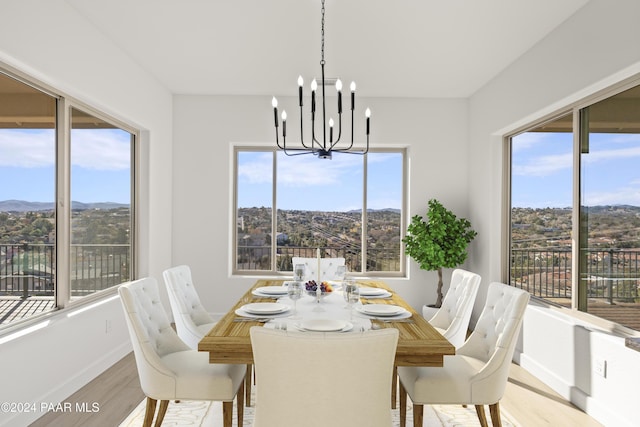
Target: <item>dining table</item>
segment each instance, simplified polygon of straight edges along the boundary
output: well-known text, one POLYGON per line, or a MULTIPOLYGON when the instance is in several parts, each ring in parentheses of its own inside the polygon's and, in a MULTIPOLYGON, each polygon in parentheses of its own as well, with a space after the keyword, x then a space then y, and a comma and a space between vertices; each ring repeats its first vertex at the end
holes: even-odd
MULTIPOLYGON (((398 329, 399 335, 394 366, 425 366, 438 367, 443 366, 445 356, 455 355, 455 347, 434 328, 423 316, 419 314, 397 293, 381 280, 356 279, 356 283, 362 291, 359 301, 353 306, 349 307, 343 298, 340 283, 334 283, 333 290, 322 298, 316 298, 314 291, 306 294, 294 304, 284 292, 290 280, 274 279, 259 279, 199 342, 198 351, 208 352, 210 363, 245 364, 249 367, 254 363, 249 330, 254 326, 260 326, 314 333, 320 332, 303 328, 306 322, 334 322, 341 319, 343 324, 349 325, 349 329, 343 328, 319 333, 360 333, 364 331, 391 328, 398 329), (251 306, 284 307, 284 311, 262 315, 245 311, 251 306), (386 315, 392 309, 401 311, 400 315, 386 315)), ((250 399, 250 381, 247 382, 246 394, 250 399)))

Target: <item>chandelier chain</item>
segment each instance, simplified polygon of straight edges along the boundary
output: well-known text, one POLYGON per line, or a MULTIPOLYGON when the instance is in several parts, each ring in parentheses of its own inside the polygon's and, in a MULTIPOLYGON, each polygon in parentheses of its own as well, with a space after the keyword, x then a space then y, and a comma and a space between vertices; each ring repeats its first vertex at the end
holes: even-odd
POLYGON ((326 1, 322 0, 321 13, 321 60, 320 64, 323 65, 325 64, 324 55, 325 40, 324 36, 325 32, 324 28, 325 22, 325 2, 326 1))
POLYGON ((337 129, 337 138, 334 139, 335 122, 329 117, 328 139, 327 132, 325 90, 325 0, 321 0, 321 79, 320 83, 321 87, 321 133, 316 134, 316 91, 319 85, 316 78, 311 83, 311 143, 304 143, 304 129, 303 98, 304 92, 302 75, 298 79, 298 93, 300 113, 300 147, 287 147, 286 140, 287 117, 286 112, 282 110, 282 145, 278 139, 280 122, 278 114, 278 102, 274 96, 272 102, 276 134, 276 146, 288 156, 294 156, 306 154, 312 154, 321 159, 331 159, 334 152, 365 155, 369 150, 370 118, 370 109, 365 110, 366 127, 365 125, 366 146, 361 150, 354 149, 354 120, 355 98, 355 82, 351 82, 350 91, 351 141, 341 146, 336 145, 341 141, 342 131, 342 83, 339 78, 335 80, 335 88, 337 92, 337 112, 338 116, 337 129))

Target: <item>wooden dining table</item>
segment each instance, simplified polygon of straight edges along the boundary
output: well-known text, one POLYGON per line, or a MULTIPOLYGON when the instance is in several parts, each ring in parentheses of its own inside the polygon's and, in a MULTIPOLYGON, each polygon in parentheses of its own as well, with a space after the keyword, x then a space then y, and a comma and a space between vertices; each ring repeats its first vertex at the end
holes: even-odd
MULTIPOLYGON (((357 284, 361 286, 381 288, 391 293, 391 297, 382 299, 361 297, 362 304, 393 304, 404 308, 411 313, 411 318, 394 321, 390 320, 371 319, 371 329, 395 328, 399 330, 399 336, 396 352, 391 400, 392 408, 396 409, 397 379, 396 371, 398 366, 426 366, 439 367, 443 366, 445 356, 455 354, 455 347, 432 326, 384 282, 380 280, 358 280, 357 284)), ((251 399, 253 355, 250 337, 250 328, 264 323, 264 319, 248 320, 237 315, 235 311, 247 303, 264 302, 274 302, 274 297, 262 297, 252 294, 255 289, 266 286, 282 286, 285 280, 257 280, 253 287, 248 290, 229 311, 199 342, 198 350, 209 353, 209 363, 247 364, 247 375, 245 383, 245 406, 251 406, 251 399)))
MULTIPOLYGON (((447 340, 403 299, 381 280, 356 280, 360 286, 382 288, 392 293, 391 298, 379 299, 361 297, 362 303, 393 304, 403 307, 411 313, 411 318, 395 321, 372 319, 371 323, 372 329, 395 328, 399 330, 399 336, 395 360, 395 366, 443 366, 444 356, 456 354, 454 346, 447 340)), ((284 280, 257 280, 253 287, 246 292, 221 320, 203 337, 198 346, 198 351, 209 352, 209 363, 242 364, 253 364, 253 356, 249 332, 251 327, 263 324, 259 318, 255 321, 239 320, 235 310, 246 304, 256 302, 274 302, 273 298, 255 296, 252 292, 258 287, 271 286, 282 286, 284 280)))

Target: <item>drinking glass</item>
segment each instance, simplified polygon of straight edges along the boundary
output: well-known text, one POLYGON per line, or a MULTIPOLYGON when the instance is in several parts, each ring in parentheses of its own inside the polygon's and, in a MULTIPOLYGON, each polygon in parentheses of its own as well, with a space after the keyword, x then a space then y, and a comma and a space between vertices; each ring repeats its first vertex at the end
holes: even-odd
POLYGON ((304 280, 305 272, 305 265, 303 264, 296 264, 294 267, 294 275, 293 277, 294 281, 301 282, 304 280))
POLYGON ((342 281, 344 280, 346 275, 347 269, 345 265, 338 265, 336 269, 335 277, 337 281, 342 281))
POLYGON ((303 290, 303 285, 301 281, 289 282, 287 291, 289 297, 294 303, 294 308, 293 312, 292 319, 298 319, 299 317, 297 314, 297 300, 301 298, 303 290))
POLYGON ((343 308, 345 309, 349 309, 350 307, 348 303, 349 300, 349 296, 347 290, 349 289, 353 289, 354 286, 356 286, 356 282, 354 278, 346 277, 345 278, 342 283, 342 286, 343 296, 346 303, 343 308))
POLYGON ((353 305, 360 301, 360 294, 358 285, 354 281, 350 281, 345 284, 344 296, 350 310, 350 319, 353 320, 353 305))

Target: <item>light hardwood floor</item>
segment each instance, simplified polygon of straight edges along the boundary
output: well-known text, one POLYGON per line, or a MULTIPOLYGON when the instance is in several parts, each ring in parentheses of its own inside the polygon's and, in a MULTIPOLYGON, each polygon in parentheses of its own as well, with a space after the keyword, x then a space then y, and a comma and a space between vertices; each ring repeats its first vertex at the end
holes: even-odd
MULTIPOLYGON (((92 413, 69 413, 61 414, 49 413, 32 423, 31 427, 59 426, 70 427, 90 426, 103 427, 117 427, 136 406, 145 398, 140 388, 133 353, 131 353, 66 400, 74 406, 76 402, 99 403, 99 411, 92 413)), ((523 427, 553 426, 573 427, 596 427, 602 425, 562 398, 518 365, 512 364, 510 375, 505 394, 499 405, 507 412, 523 427)))

